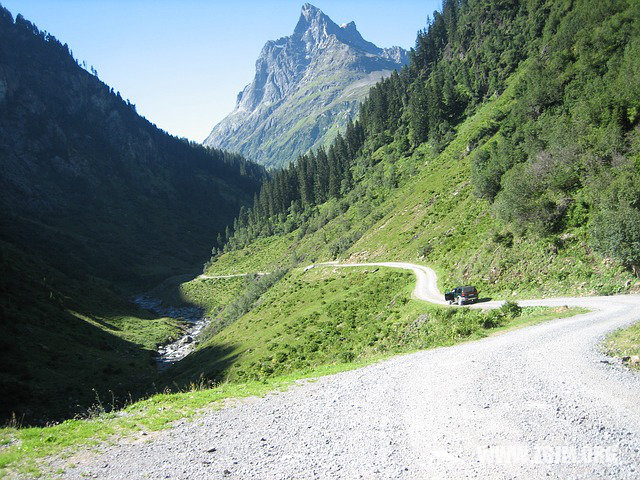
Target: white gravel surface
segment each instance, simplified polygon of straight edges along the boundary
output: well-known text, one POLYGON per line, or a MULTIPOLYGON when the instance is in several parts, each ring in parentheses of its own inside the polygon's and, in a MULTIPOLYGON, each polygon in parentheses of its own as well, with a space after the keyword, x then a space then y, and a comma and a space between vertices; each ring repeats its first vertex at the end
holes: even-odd
MULTIPOLYGON (((541 479, 640 479, 640 376, 613 362, 596 350, 605 333, 640 319, 640 296, 620 296, 522 301, 522 305, 572 305, 590 307, 591 313, 545 323, 477 341, 397 357, 364 368, 322 378, 258 399, 249 399, 180 424, 145 441, 124 440, 96 455, 85 454, 67 460, 77 465, 66 470, 64 478, 151 479, 305 479, 309 478, 376 479, 541 479)), ((415 270, 418 280, 417 297, 436 300, 435 274, 429 269, 408 264, 374 264, 415 270)))

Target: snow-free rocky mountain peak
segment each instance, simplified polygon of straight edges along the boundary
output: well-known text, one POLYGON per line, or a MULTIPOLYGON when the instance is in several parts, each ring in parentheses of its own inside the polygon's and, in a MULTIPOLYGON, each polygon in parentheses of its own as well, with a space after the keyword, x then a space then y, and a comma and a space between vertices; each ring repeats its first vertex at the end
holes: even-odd
POLYGON ((265 44, 256 62, 256 72, 253 81, 239 94, 235 110, 214 127, 203 144, 237 151, 249 158, 268 166, 284 166, 310 149, 328 144, 356 113, 360 102, 365 98, 370 87, 383 77, 405 64, 408 59, 407 51, 399 47, 380 48, 363 38, 352 21, 340 27, 319 9, 308 3, 302 6, 300 17, 292 35, 265 44))

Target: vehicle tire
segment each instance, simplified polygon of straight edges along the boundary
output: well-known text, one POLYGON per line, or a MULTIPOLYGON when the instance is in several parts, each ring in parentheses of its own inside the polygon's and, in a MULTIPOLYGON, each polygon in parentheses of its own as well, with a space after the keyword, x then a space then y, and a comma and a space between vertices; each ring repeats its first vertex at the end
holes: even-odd
POLYGON ((458 305, 461 306, 463 305, 463 301, 462 297, 458 297, 458 305))
POLYGON ((453 304, 453 300, 448 300, 448 304, 451 305, 453 304))

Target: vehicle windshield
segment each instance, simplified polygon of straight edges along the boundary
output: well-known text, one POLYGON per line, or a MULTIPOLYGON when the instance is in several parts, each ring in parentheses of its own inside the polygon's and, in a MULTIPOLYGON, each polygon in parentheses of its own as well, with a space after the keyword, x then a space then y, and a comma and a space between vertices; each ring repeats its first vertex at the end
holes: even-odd
POLYGON ((462 287, 462 292, 467 293, 472 293, 476 291, 476 288, 472 286, 464 286, 466 287, 462 287))

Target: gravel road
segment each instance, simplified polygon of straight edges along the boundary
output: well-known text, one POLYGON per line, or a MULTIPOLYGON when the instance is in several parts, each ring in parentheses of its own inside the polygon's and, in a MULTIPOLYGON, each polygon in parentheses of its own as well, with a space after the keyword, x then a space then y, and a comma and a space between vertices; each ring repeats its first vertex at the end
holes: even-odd
POLYGON ((218 275, 212 276, 213 275, 202 274, 195 278, 199 280, 206 279, 224 279, 244 277, 254 277, 265 276, 269 274, 266 272, 258 272, 256 273, 244 273, 236 274, 218 275))
MULTIPOLYGON (((596 347, 606 333, 640 319, 640 296, 569 298, 523 301, 521 305, 584 306, 594 310, 590 313, 558 320, 459 345, 399 356, 374 365, 304 383, 282 392, 242 401, 155 435, 125 440, 99 454, 82 454, 64 461, 77 464, 65 472, 64 478, 283 479, 428 479, 474 478, 491 479, 538 478, 587 479, 640 479, 640 376, 600 354, 596 347)), ((405 263, 359 264, 408 268, 417 274, 416 297, 441 302, 431 269, 405 263)))

